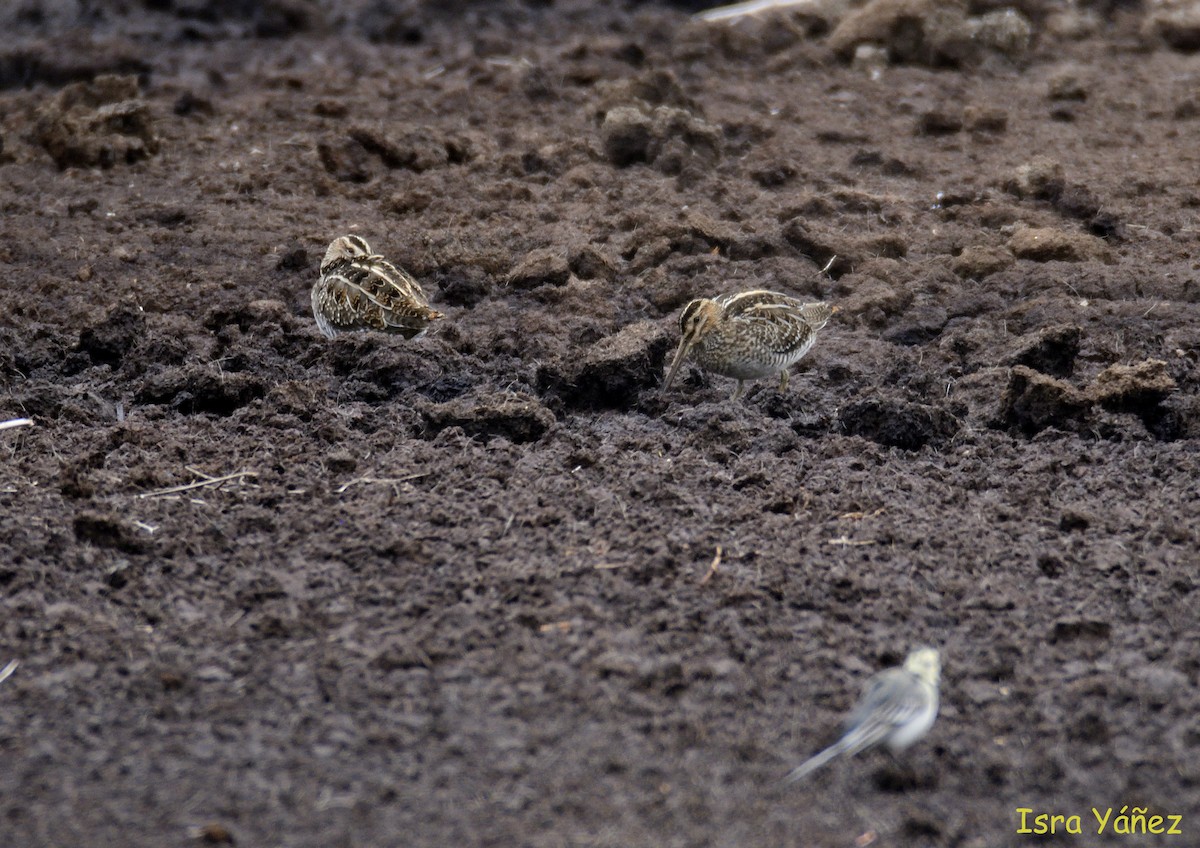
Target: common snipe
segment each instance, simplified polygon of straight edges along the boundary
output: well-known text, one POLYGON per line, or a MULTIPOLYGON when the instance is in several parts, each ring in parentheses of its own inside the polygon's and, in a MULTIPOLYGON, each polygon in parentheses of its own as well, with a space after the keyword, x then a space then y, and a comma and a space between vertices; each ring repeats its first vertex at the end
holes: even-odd
POLYGON ((934 724, 939 706, 940 656, 936 649, 925 647, 911 651, 902 667, 887 669, 869 679, 858 703, 845 722, 843 736, 834 744, 811 758, 788 774, 784 782, 792 783, 802 779, 838 755, 853 755, 882 743, 895 753, 904 750, 925 735, 934 724))
POLYGON ((365 240, 355 234, 336 238, 330 245, 321 264, 320 277, 311 292, 312 308, 318 327, 326 337, 332 338, 341 333, 362 330, 374 330, 399 334, 409 339, 420 336, 431 322, 444 316, 429 306, 426 295, 416 280, 372 251, 365 240))
POLYGON ((684 359, 691 353, 701 367, 714 373, 735 378, 737 382, 731 400, 740 397, 745 380, 781 375, 780 391, 787 389, 788 369, 810 350, 818 332, 839 308, 823 302, 805 303, 781 293, 763 290, 754 290, 705 299, 693 300, 685 306, 680 318, 681 342, 672 360, 663 389, 670 387, 684 359))

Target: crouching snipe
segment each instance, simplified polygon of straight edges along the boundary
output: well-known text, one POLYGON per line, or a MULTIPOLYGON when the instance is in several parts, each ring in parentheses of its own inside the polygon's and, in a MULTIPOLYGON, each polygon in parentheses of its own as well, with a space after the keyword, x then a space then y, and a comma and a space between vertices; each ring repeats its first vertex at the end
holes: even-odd
POLYGON ((320 266, 320 276, 311 293, 313 313, 320 331, 329 339, 346 332, 370 330, 399 334, 409 339, 421 336, 432 321, 442 318, 443 314, 429 307, 426 295, 415 279, 377 254, 373 254, 365 239, 350 235, 337 238, 330 245, 320 266))
POLYGON ((838 309, 824 302, 806 303, 779 293, 762 290, 755 290, 706 299, 693 300, 685 306, 680 318, 681 342, 673 358, 663 388, 670 386, 688 353, 707 371, 736 379, 737 383, 731 399, 737 399, 742 393, 744 381, 781 374, 780 390, 786 390, 789 369, 811 349, 818 332, 838 309))

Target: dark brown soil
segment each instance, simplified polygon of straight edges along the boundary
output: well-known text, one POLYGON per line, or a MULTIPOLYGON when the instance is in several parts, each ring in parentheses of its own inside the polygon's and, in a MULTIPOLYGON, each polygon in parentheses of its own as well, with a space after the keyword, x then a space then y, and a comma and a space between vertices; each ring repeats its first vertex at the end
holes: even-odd
POLYGON ((769 20, 710 26, 687 17, 695 7, 558 2, 525 4, 191 0, 25 0, 0 9, 0 421, 29 416, 34 425, 0 431, 0 664, 21 663, 0 686, 0 843, 15 846, 678 846, 1023 846, 1017 808, 1082 817, 1076 845, 1196 845, 1200 839, 1200 394, 1200 57, 1186 27, 1133 3, 1019 3, 1034 31, 1031 48, 925 35, 887 67, 855 48, 836 1, 769 20), (730 382, 689 367, 667 394, 658 389, 682 304, 696 296, 764 286, 842 306, 783 395, 770 380, 730 403, 730 382), (780 777, 832 738, 864 678, 924 641, 944 648, 943 709, 930 737, 894 762, 879 752, 832 764, 811 783, 781 790, 780 777), (352 231, 420 278, 445 317, 424 339, 319 336, 307 295, 328 241, 352 231), (1184 837, 1096 834, 1092 806, 1182 815, 1184 837))

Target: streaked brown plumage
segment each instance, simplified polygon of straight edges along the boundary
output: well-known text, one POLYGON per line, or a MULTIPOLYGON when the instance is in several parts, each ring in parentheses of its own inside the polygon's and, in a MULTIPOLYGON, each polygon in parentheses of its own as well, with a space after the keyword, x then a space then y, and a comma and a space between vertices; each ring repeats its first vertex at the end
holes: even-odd
POLYGON ((763 290, 754 290, 705 299, 693 300, 685 306, 680 318, 681 342, 672 360, 663 390, 670 386, 688 353, 706 370, 738 380, 731 399, 740 397, 745 380, 781 375, 780 391, 787 389, 788 369, 810 350, 818 332, 838 309, 824 302, 806 303, 780 293, 763 290))
POLYGON ((330 245, 320 266, 320 277, 311 292, 312 309, 319 329, 328 339, 345 332, 372 330, 399 334, 409 339, 420 336, 431 322, 444 316, 429 306, 426 295, 416 280, 372 251, 366 241, 359 236, 349 235, 335 239, 330 245))

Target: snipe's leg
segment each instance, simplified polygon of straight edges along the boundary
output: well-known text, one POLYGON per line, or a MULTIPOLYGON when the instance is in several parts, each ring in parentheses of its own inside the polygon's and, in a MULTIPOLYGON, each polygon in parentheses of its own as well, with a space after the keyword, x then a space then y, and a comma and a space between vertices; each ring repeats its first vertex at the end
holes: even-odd
POLYGON ((734 390, 729 400, 737 400, 741 395, 743 390, 744 380, 738 379, 734 390))
POLYGON ((780 391, 781 393, 786 392, 788 384, 789 378, 789 371, 785 369, 781 372, 780 391))

